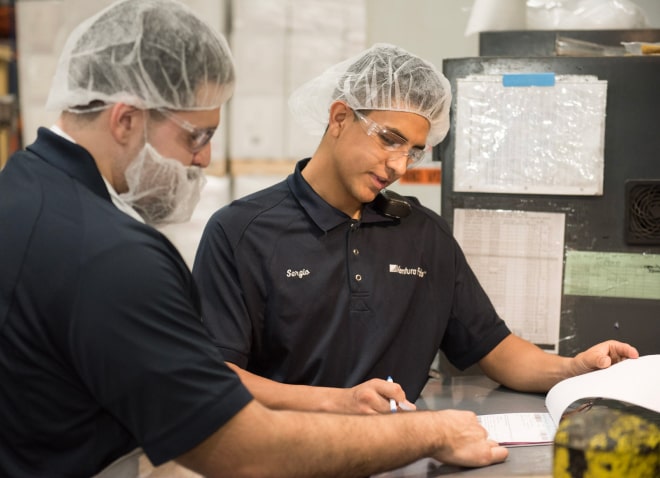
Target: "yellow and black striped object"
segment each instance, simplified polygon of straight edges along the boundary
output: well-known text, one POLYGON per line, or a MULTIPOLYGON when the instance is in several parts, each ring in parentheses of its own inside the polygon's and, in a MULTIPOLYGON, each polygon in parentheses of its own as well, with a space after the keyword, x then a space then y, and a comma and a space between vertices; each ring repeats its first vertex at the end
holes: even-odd
POLYGON ((618 406, 612 406, 612 401, 607 401, 595 406, 581 407, 581 411, 565 415, 558 427, 554 442, 553 478, 660 478, 660 414, 646 409, 619 402, 618 406))

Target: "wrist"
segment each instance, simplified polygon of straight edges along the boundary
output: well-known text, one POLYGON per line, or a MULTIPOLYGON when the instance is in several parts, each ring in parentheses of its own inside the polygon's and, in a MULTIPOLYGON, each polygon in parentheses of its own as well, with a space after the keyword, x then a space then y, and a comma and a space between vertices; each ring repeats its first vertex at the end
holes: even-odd
POLYGON ((344 403, 347 390, 333 387, 310 387, 309 393, 318 394, 318 395, 314 402, 316 405, 313 411, 316 411, 330 413, 346 413, 345 407, 342 404, 344 403))
MULTIPOLYGON (((435 456, 446 448, 449 442, 448 433, 451 428, 446 419, 447 411, 423 411, 421 412, 415 412, 414 415, 418 415, 426 425, 430 424, 430 428, 423 427, 417 428, 423 430, 421 439, 426 443, 427 451, 427 456, 435 456)), ((420 439, 420 437, 415 438, 420 439)))
POLYGON ((577 355, 576 357, 561 357, 562 360, 560 370, 556 381, 557 383, 565 379, 584 373, 580 365, 580 360, 577 355))

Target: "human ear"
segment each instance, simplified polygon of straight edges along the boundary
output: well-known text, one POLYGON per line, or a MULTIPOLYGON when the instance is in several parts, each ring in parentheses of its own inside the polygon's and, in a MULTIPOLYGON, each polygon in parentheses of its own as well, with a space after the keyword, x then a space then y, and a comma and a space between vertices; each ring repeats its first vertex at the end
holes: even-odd
POLYGON ((352 120, 353 116, 351 108, 341 101, 334 101, 330 107, 329 116, 328 131, 336 137, 345 126, 347 121, 352 120))
POLYGON ((127 144, 136 133, 143 134, 144 123, 143 116, 145 112, 134 107, 123 103, 115 103, 110 110, 109 123, 110 132, 117 142, 123 145, 127 144))

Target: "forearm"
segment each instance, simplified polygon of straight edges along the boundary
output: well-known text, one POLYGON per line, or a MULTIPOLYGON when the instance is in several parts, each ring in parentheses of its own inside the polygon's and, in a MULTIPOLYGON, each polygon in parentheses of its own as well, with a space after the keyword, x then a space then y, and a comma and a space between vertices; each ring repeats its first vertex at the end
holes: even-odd
POLYGON ((229 367, 237 373, 243 383, 254 397, 262 404, 272 409, 308 411, 342 412, 339 406, 343 399, 342 395, 347 393, 345 389, 299 385, 284 384, 256 375, 245 370, 232 363, 226 362, 229 367))
POLYGON ((227 363, 239 376, 244 384, 258 401, 272 409, 328 412, 337 413, 360 414, 391 413, 390 399, 394 400, 403 408, 407 410, 415 409, 414 405, 406 400, 405 393, 399 384, 391 383, 381 379, 371 379, 352 387, 346 388, 312 386, 284 384, 255 375, 242 369, 234 364, 227 363))
POLYGON ((545 393, 557 383, 564 379, 574 375, 572 368, 572 359, 546 352, 533 344, 517 336, 511 334, 501 342, 498 346, 479 362, 481 367, 488 376, 499 383, 515 390, 527 392, 538 392, 545 393))
POLYGON ((364 476, 402 466, 422 457, 436 453, 442 442, 437 428, 441 426, 430 412, 418 412, 387 416, 365 416, 279 411, 268 410, 256 402, 252 402, 220 430, 202 444, 181 458, 179 462, 206 476, 257 476, 261 477, 334 476, 364 476))
POLYGON ((561 380, 607 367, 622 360, 639 357, 638 351, 628 344, 613 340, 602 342, 570 358, 545 352, 529 342, 512 334, 506 338, 478 363, 489 377, 504 385, 516 390, 534 392, 546 392, 561 380))

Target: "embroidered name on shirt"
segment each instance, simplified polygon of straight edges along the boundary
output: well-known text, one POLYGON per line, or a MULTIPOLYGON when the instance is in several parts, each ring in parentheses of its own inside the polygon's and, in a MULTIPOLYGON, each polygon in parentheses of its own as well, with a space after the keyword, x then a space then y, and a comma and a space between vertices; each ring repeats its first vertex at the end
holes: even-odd
POLYGON ((425 276, 427 272, 419 267, 415 268, 402 267, 398 265, 394 264, 389 264, 389 272, 393 273, 397 273, 402 275, 406 275, 417 276, 421 278, 425 276))
POLYGON ((304 277, 308 275, 310 275, 310 271, 306 269, 298 270, 296 271, 289 269, 286 272, 286 277, 291 278, 298 278, 302 279, 304 277))

